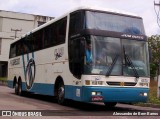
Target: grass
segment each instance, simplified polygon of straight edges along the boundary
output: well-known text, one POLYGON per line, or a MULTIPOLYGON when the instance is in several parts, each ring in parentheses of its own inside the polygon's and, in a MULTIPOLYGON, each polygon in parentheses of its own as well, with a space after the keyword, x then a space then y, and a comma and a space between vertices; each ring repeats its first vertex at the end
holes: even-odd
POLYGON ((153 80, 151 80, 150 85, 150 90, 148 103, 156 104, 160 105, 160 97, 158 100, 157 96, 157 92, 158 82, 153 80))
POLYGON ((149 98, 147 103, 138 103, 134 105, 143 106, 148 106, 146 107, 153 105, 151 106, 158 107, 159 109, 160 105, 160 98, 157 98, 157 92, 158 82, 153 80, 152 78, 150 82, 150 87, 149 98))
POLYGON ((7 77, 0 77, 0 81, 7 81, 7 77))

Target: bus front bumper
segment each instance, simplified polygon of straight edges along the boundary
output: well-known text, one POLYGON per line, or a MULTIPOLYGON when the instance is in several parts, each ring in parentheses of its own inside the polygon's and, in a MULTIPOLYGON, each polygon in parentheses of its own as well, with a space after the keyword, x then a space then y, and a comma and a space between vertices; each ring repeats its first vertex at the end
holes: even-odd
POLYGON ((127 88, 123 87, 83 87, 82 89, 83 91, 82 96, 83 94, 82 98, 83 96, 82 100, 86 102, 98 102, 96 101, 103 102, 114 102, 131 103, 142 102, 146 102, 148 98, 149 90, 148 88, 133 88, 135 87, 130 88, 126 87, 127 88))

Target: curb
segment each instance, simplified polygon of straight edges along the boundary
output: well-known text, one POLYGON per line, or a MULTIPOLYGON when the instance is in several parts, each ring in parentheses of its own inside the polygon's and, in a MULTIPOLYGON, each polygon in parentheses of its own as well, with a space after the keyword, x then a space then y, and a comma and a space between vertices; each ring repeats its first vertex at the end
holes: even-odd
POLYGON ((160 105, 156 104, 149 103, 145 103, 144 106, 146 107, 159 108, 160 108, 160 105))
POLYGON ((160 105, 151 103, 145 103, 141 104, 135 104, 135 106, 148 107, 156 108, 160 108, 160 105))

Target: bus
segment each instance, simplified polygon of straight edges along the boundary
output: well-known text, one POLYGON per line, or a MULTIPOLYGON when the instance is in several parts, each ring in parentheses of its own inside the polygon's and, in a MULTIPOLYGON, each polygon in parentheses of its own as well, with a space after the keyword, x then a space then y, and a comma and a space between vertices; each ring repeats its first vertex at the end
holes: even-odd
POLYGON ((8 86, 15 89, 15 94, 20 95, 26 92, 38 93, 44 95, 55 96, 59 104, 64 104, 67 99, 82 102, 103 102, 105 106, 112 107, 119 103, 127 103, 146 102, 148 98, 149 90, 150 76, 149 65, 148 50, 147 37, 146 37, 142 18, 136 15, 128 13, 91 7, 80 7, 58 18, 56 18, 45 24, 27 33, 20 38, 13 41, 10 46, 10 51, 8 67, 8 86), (103 56, 100 57, 101 53, 103 56))

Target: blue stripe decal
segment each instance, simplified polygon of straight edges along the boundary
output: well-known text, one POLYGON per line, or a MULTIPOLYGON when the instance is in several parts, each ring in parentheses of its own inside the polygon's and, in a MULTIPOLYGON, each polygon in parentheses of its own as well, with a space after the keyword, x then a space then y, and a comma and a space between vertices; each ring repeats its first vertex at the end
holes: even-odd
MULTIPOLYGON (((27 57, 27 63, 25 65, 25 55, 23 55, 22 56, 23 68, 24 72, 25 80, 28 80, 26 79, 26 75, 27 69, 26 68, 29 61, 30 61, 29 54, 26 55, 27 57)), ((32 52, 32 59, 34 59, 34 52, 32 52)))
POLYGON ((13 88, 13 81, 11 80, 9 80, 8 79, 7 84, 9 88, 13 88))
MULTIPOLYGON (((91 102, 91 96, 92 98, 91 92, 101 92, 101 96, 103 97, 103 102, 123 102, 127 103, 140 102, 146 102, 148 98, 140 95, 142 93, 148 93, 149 95, 149 89, 147 88, 127 88, 109 87, 101 87, 83 86, 84 87, 77 86, 65 85, 65 98, 67 99, 71 99, 77 101, 87 102, 91 102)), ((34 84, 30 91, 28 92, 32 92, 40 94, 54 96, 54 84, 53 84, 35 83, 34 84)), ((23 91, 27 91, 25 82, 23 82, 22 85, 22 89, 23 91)), ((13 81, 8 81, 8 86, 12 88, 13 88, 13 81)))
POLYGON ((32 52, 32 57, 34 60, 34 52, 32 52))
POLYGON ((140 94, 145 92, 149 94, 149 89, 147 88, 125 88, 119 87, 121 88, 115 87, 83 87, 83 96, 82 94, 83 99, 82 100, 86 102, 92 101, 91 100, 91 92, 95 91, 97 92, 101 92, 104 99, 103 101, 106 102, 129 102, 127 103, 132 102, 146 102, 148 98, 148 97, 141 96, 140 94))
MULTIPOLYGON (((34 83, 33 88, 32 86, 31 90, 28 91, 31 92, 32 92, 44 95, 48 95, 53 96, 54 94, 53 90, 54 92, 54 85, 52 84, 36 83, 34 83)), ((22 89, 23 91, 27 91, 26 88, 26 84, 24 81, 22 84, 22 89)))
MULTIPOLYGON (((25 66, 26 68, 25 64, 24 55, 22 55, 23 66, 24 74, 26 77, 26 69, 25 66)), ((26 79, 27 78, 25 78, 25 79, 26 79)))
POLYGON ((27 54, 27 62, 29 62, 29 54, 27 54))

